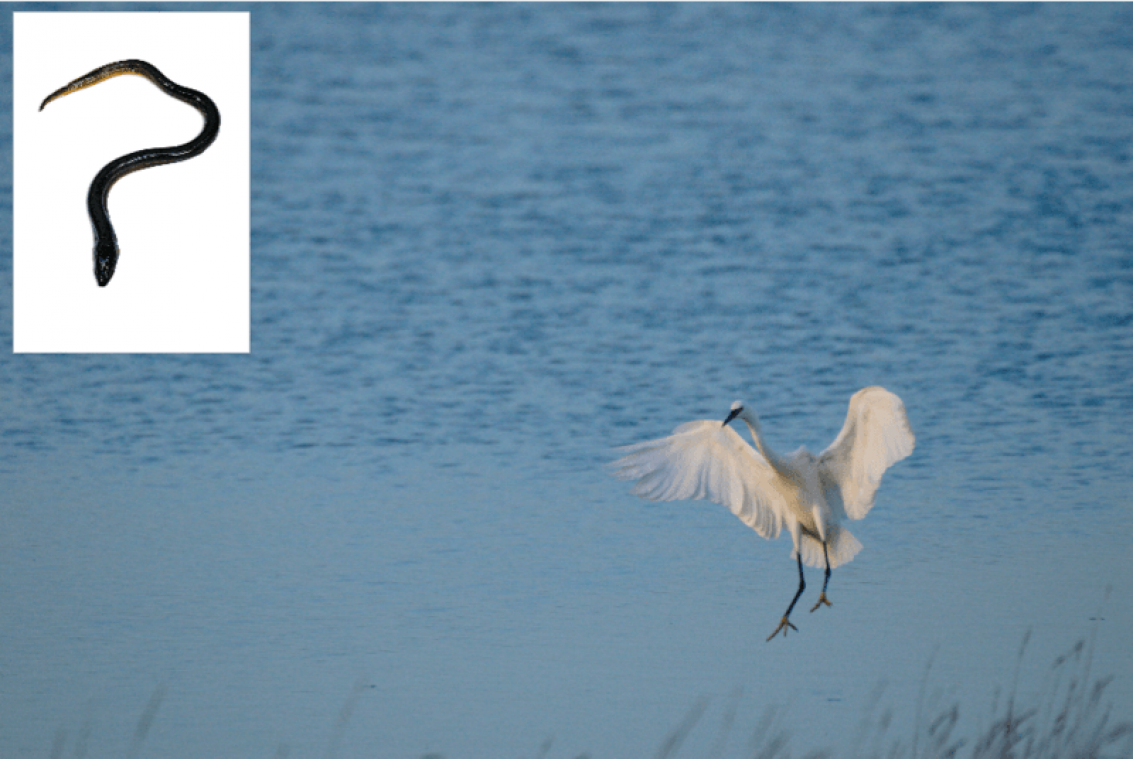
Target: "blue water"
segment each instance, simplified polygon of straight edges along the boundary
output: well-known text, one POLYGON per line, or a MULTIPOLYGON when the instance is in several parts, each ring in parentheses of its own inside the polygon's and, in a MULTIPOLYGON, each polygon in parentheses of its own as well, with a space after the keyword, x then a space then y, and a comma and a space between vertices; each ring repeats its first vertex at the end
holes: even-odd
MULTIPOLYGON (((253 332, 251 356, 3 356, 0 366, 0 756, 124 756, 151 696, 161 697, 139 756, 518 756, 617 757, 651 756, 702 696, 709 706, 680 755, 708 756, 733 703, 736 725, 723 755, 741 756, 764 708, 779 705, 796 753, 825 747, 842 756, 878 683, 895 710, 892 732, 909 735, 924 673, 974 721, 1011 677, 1020 639, 1033 630, 1020 688, 1037 692, 1053 657, 1085 634, 1097 635, 1096 672, 1116 676, 1107 693, 1118 716, 1132 717, 1133 423, 1133 6, 1113 5, 412 5, 253 5, 253 332), (765 643, 796 585, 787 539, 769 544, 712 503, 646 504, 603 471, 612 447, 662 435, 688 419, 721 418, 739 396, 759 411, 772 446, 821 450, 840 429, 851 393, 879 383, 904 398, 918 449, 886 475, 875 509, 853 531, 866 548, 831 580, 833 607, 808 615, 819 574, 814 572, 791 638, 765 643)), ((8 153, 2 155, 0 194, 10 197, 8 153)), ((2 307, 0 329, 11 336, 11 307, 2 307)))

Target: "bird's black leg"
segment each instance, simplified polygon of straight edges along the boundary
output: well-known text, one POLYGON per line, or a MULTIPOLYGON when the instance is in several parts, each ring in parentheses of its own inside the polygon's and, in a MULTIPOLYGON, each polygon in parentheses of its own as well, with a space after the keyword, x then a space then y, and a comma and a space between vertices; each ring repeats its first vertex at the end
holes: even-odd
POLYGON ((805 581, 801 558, 801 550, 797 550, 797 559, 799 575, 799 586, 795 595, 776 629, 767 639, 769 641, 777 635, 781 629, 785 638, 787 634, 787 628, 798 630, 793 624, 789 622, 789 616, 799 598, 805 589, 805 581))
POLYGON ((826 598, 825 593, 829 579, 831 575, 831 571, 827 549, 827 543, 823 541, 824 556, 826 564, 824 584, 818 601, 811 610, 812 613, 822 605, 832 606, 831 602, 826 598))

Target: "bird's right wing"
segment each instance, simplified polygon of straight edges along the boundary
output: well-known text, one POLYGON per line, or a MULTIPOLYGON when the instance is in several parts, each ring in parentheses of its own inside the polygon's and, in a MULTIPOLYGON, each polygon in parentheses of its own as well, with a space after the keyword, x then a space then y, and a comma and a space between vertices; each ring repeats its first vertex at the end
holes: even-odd
POLYGON ((844 426, 835 440, 819 457, 818 469, 828 503, 837 510, 839 505, 851 519, 862 519, 873 506, 875 493, 887 468, 910 455, 915 448, 915 437, 909 423, 903 403, 899 397, 881 387, 873 386, 862 389, 852 396, 844 426))
POLYGON ((713 420, 701 420, 680 425, 670 436, 619 448, 624 456, 611 464, 614 476, 623 480, 637 480, 631 493, 653 501, 692 499, 707 499, 725 506, 762 537, 773 539, 779 535, 787 508, 786 503, 775 486, 776 475, 767 462, 731 428, 713 420))

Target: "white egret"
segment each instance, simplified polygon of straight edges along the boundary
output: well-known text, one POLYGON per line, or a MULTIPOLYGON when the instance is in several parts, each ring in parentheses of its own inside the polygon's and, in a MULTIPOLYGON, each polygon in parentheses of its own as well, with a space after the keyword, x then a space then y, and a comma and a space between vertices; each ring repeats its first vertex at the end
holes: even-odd
POLYGON ((832 444, 816 458, 803 447, 789 457, 778 456, 764 441, 756 414, 738 400, 723 423, 713 420, 694 421, 678 426, 670 436, 620 448, 624 456, 612 464, 619 479, 637 481, 631 493, 653 501, 707 499, 725 506, 763 538, 777 539, 784 524, 790 532, 799 572, 799 587, 778 626, 767 640, 796 627, 788 619, 805 586, 802 563, 815 567, 826 566, 822 592, 811 612, 831 603, 825 596, 832 569, 851 560, 863 546, 841 523, 845 518, 862 519, 873 506, 875 493, 887 468, 911 454, 916 442, 900 397, 876 385, 853 394, 844 426, 832 444), (754 449, 727 424, 737 417, 747 424, 758 450, 754 449))

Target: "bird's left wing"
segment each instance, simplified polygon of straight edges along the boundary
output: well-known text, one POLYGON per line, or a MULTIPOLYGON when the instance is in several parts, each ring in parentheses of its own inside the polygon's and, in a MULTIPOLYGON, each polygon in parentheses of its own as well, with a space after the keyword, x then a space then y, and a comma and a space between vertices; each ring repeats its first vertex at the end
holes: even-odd
POLYGON ((731 428, 715 420, 701 420, 680 425, 670 436, 620 448, 623 457, 611 464, 614 476, 623 480, 637 480, 631 493, 653 501, 692 499, 707 499, 728 507, 732 512, 764 538, 776 538, 781 530, 786 504, 774 484, 775 474, 768 463, 731 428))

